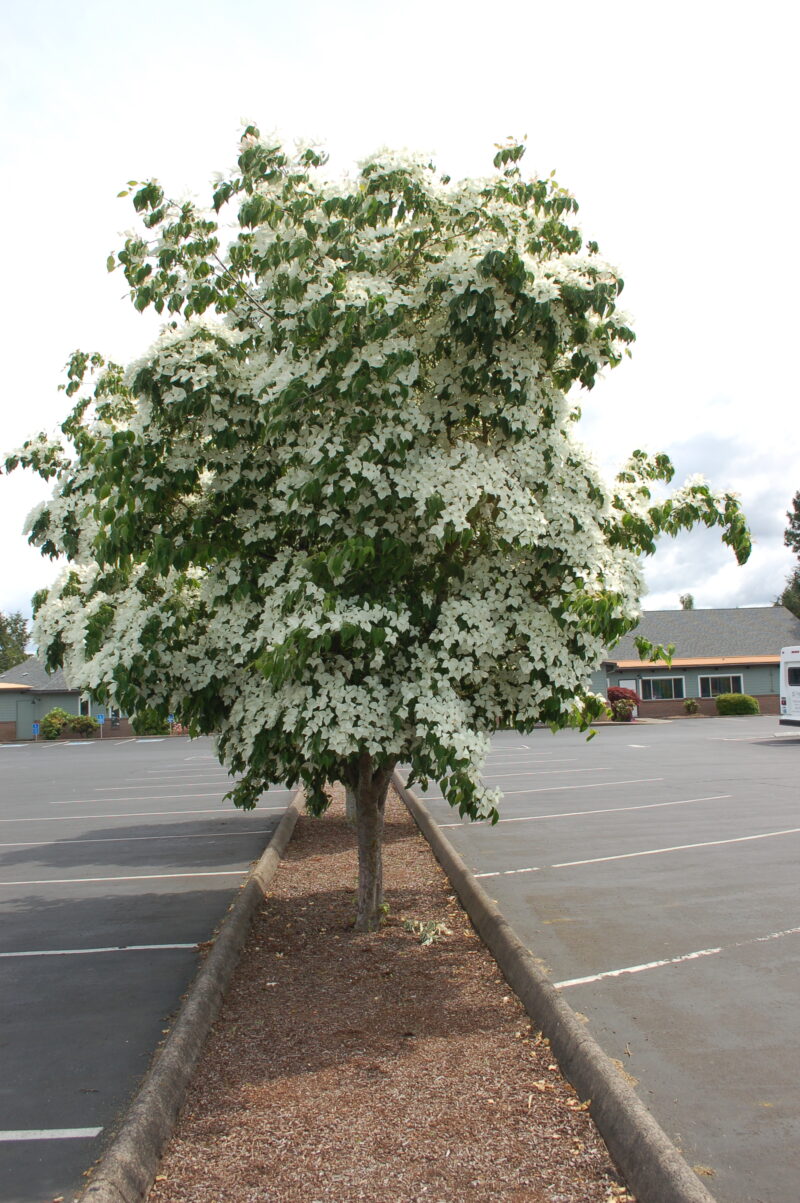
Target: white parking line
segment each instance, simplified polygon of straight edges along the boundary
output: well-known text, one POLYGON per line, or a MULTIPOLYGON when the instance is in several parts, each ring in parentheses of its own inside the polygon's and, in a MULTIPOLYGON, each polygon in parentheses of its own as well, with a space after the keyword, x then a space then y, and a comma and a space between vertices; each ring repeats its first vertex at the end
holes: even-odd
MULTIPOLYGON (((585 785, 550 786, 525 790, 503 791, 503 796, 508 797, 545 792, 549 793, 554 792, 573 791, 608 787, 631 784, 650 783, 664 781, 662 777, 655 778, 633 779, 596 783, 585 785)), ((441 795, 431 795, 425 794, 422 798, 426 801, 443 801, 447 800, 441 795)))
POLYGON ((48 804, 55 805, 77 804, 84 805, 93 804, 158 800, 206 798, 211 797, 221 797, 221 791, 215 791, 190 794, 186 793, 173 793, 166 795, 129 795, 119 798, 102 797, 90 799, 86 798, 73 800, 64 800, 52 801, 48 804))
POLYGON ((699 950, 676 957, 641 964, 603 972, 589 976, 552 983, 558 988, 566 988, 577 985, 588 984, 615 977, 643 972, 652 969, 703 958, 750 945, 774 940, 789 935, 800 934, 800 926, 771 933, 767 935, 736 942, 728 947, 716 947, 699 950))
MULTIPOLYGON (((573 757, 556 758, 549 754, 545 755, 531 755, 518 759, 499 757, 503 762, 502 767, 506 767, 511 764, 526 764, 524 765, 547 763, 573 763, 579 758, 573 757)), ((487 764, 494 759, 498 759, 496 754, 490 753, 485 760, 487 764)))
MULTIPOLYGON (((501 818, 497 824, 503 823, 531 822, 572 817, 582 817, 599 814, 621 813, 683 805, 691 803, 729 799, 733 795, 715 795, 658 803, 623 807, 603 808, 573 812, 557 812, 540 815, 501 818)), ((460 827, 474 824, 465 824, 463 820, 459 822, 438 824, 442 828, 449 828, 460 827)), ((491 827, 487 820, 474 825, 491 827)))
POLYGON ((247 868, 240 868, 228 871, 209 871, 157 874, 91 877, 59 879, 41 879, 0 881, 0 887, 29 886, 51 884, 78 884, 112 882, 205 877, 237 876, 243 877, 247 868))
POLYGON ((273 828, 267 829, 248 829, 243 831, 229 832, 211 832, 200 834, 181 835, 177 838, 174 834, 168 835, 158 835, 88 838, 69 838, 61 840, 39 841, 0 842, 0 848, 25 847, 55 847, 62 843, 71 847, 78 844, 89 844, 119 842, 135 842, 159 840, 174 840, 179 838, 181 843, 189 839, 195 840, 202 839, 216 840, 227 837, 241 837, 259 834, 269 834, 273 828))
POLYGON ((592 773, 604 771, 611 771, 611 766, 595 766, 591 767, 566 770, 562 769, 554 770, 538 770, 527 772, 516 772, 497 774, 484 772, 484 778, 489 785, 495 781, 509 778, 518 779, 529 777, 547 775, 566 775, 580 773, 592 773))
POLYGON ((645 850, 637 852, 570 862, 562 862, 552 865, 553 868, 580 866, 586 864, 602 863, 645 856, 657 855, 676 851, 691 850, 699 848, 720 846, 748 842, 792 834, 800 833, 800 828, 786 829, 747 836, 714 841, 707 841, 645 850))
MULTIPOLYGON (((167 795, 130 795, 118 798, 102 797, 90 799, 85 798, 70 800, 59 800, 51 801, 49 805, 82 805, 142 801, 181 799, 190 799, 216 797, 221 799, 222 790, 215 791, 198 793, 171 793, 167 795)), ((286 790, 272 792, 273 797, 293 792, 286 790)))
MULTIPOLYGON (((97 821, 107 819, 118 819, 132 817, 163 816, 185 816, 197 814, 210 814, 222 817, 229 817, 237 812, 233 810, 222 810, 216 808, 181 809, 138 812, 121 812, 109 814, 84 814, 78 815, 61 813, 51 816, 28 816, 9 818, 0 818, 0 823, 67 822, 84 820, 97 821)), ((258 806, 247 812, 238 812, 249 814, 284 810, 285 806, 258 806)))
POLYGON ((198 948, 197 942, 191 943, 176 943, 141 945, 114 946, 91 948, 0 952, 0 958, 8 959, 13 958, 28 958, 58 956, 89 955, 123 952, 169 950, 185 950, 198 948))
MULTIPOLYGON (((139 783, 141 788, 155 788, 162 784, 173 782, 184 782, 188 784, 199 783, 214 783, 214 776, 209 773, 195 773, 191 775, 187 774, 158 775, 151 782, 141 779, 139 783)), ((218 783, 223 784, 230 782, 235 784, 238 779, 227 775, 220 774, 217 778, 218 783)), ((122 786, 120 787, 107 787, 111 789, 120 790, 130 786, 122 786)))
POLYGON ((68 1139, 83 1139, 97 1137, 103 1130, 101 1126, 92 1128, 73 1128, 29 1130, 0 1130, 0 1142, 36 1141, 41 1140, 68 1139))
POLYGON ((497 871, 475 874, 475 878, 485 878, 535 872, 548 868, 578 867, 586 865, 604 863, 687 850, 736 844, 800 833, 800 828, 794 828, 755 834, 750 836, 730 838, 724 840, 708 841, 657 848, 610 856, 555 863, 548 866, 537 866, 505 871, 497 871))

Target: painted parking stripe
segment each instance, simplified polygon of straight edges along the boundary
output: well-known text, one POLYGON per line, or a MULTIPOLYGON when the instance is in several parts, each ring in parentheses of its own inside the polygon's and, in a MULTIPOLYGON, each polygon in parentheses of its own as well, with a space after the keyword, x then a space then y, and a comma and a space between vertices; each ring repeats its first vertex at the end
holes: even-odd
POLYGON ((529 755, 523 758, 515 759, 497 755, 499 754, 489 753, 486 759, 486 764, 495 759, 502 760, 502 767, 506 767, 510 764, 528 765, 546 763, 575 763, 578 757, 570 757, 558 758, 554 757, 550 754, 544 755, 529 755))
POLYGON ((487 872, 475 874, 476 878, 486 878, 536 872, 548 868, 552 869, 604 863, 687 850, 736 844, 800 833, 800 828, 793 828, 722 840, 697 842, 683 845, 669 846, 610 856, 555 863, 548 866, 535 866, 512 870, 487 872))
MULTIPOLYGON (((662 777, 634 779, 595 783, 583 785, 547 786, 525 790, 503 791, 503 796, 508 797, 532 794, 543 792, 549 793, 554 792, 573 791, 617 786, 622 785, 648 783, 663 781, 662 777)), ((447 801, 442 795, 430 795, 426 794, 422 796, 425 801, 447 801)), ((485 784, 490 785, 487 781, 485 784)))
MULTIPOLYGON (((602 808, 569 812, 556 812, 539 815, 502 818, 497 823, 533 822, 572 817, 584 817, 592 815, 629 812, 684 805, 692 803, 730 799, 733 795, 714 795, 702 797, 624 807, 602 808)), ((461 827, 466 825, 473 826, 492 826, 489 822, 470 824, 466 824, 462 821, 458 822, 438 824, 443 828, 461 827)))
POLYGON ((78 884, 150 880, 175 879, 232 876, 242 877, 247 872, 246 867, 241 867, 237 869, 226 871, 209 871, 142 875, 104 876, 77 878, 0 881, 0 887, 5 887, 43 885, 78 884))
POLYGON ((13 1142, 70 1139, 86 1139, 95 1138, 103 1131, 102 1127, 84 1128, 43 1129, 33 1130, 0 1130, 0 1142, 13 1142))
POLYGON ((165 795, 150 795, 144 794, 130 795, 119 798, 102 797, 89 799, 89 798, 53 802, 49 804, 92 804, 126 802, 161 800, 184 799, 189 800, 198 798, 221 797, 221 791, 217 791, 197 793, 173 793, 165 795))
POLYGON ((488 783, 509 778, 517 779, 547 775, 567 775, 581 773, 592 773, 604 771, 611 771, 611 766, 594 766, 583 768, 566 770, 562 769, 554 770, 550 769, 544 770, 539 769, 529 772, 515 772, 499 774, 492 773, 490 774, 484 773, 484 778, 488 783))
POLYGON ((665 854, 676 851, 691 850, 699 848, 729 845, 800 833, 800 828, 786 829, 747 836, 714 841, 706 841, 674 846, 644 850, 637 852, 570 862, 561 862, 553 865, 552 868, 571 867, 580 866, 586 864, 600 863, 645 856, 665 854))
MULTIPOLYGON (((60 813, 55 815, 39 816, 27 816, 8 818, 0 818, 0 823, 30 823, 45 822, 96 821, 108 819, 119 819, 131 817, 166 816, 185 816, 197 814, 211 814, 220 817, 229 817, 238 812, 228 809, 222 810, 218 807, 212 808, 177 809, 137 812, 120 812, 108 814, 82 814, 60 813)), ((257 806, 247 814, 284 810, 285 806, 257 806)))
MULTIPOLYGON (((156 781, 152 783, 143 782, 138 783, 133 787, 129 784, 124 786, 114 787, 107 786, 95 788, 94 793, 122 793, 133 788, 141 790, 148 790, 164 788, 177 789, 184 785, 188 788, 192 788, 198 785, 218 785, 222 788, 238 784, 237 780, 232 778, 221 779, 217 782, 206 778, 188 780, 156 781)), ((205 795, 177 794, 169 796, 207 796, 205 795)))
POLYGON ((179 839, 181 843, 190 839, 194 840, 203 839, 216 841, 221 838, 232 837, 240 838, 260 834, 270 834, 273 828, 265 829, 248 829, 241 831, 219 832, 212 832, 184 835, 177 837, 173 834, 167 835, 153 835, 139 836, 72 838, 61 840, 4 842, 0 843, 0 848, 25 847, 31 848, 45 846, 54 848, 61 844, 68 845, 108 843, 146 842, 158 840, 174 840, 179 839))
POLYGON ((122 952, 126 952, 197 949, 199 944, 195 943, 177 943, 138 945, 114 946, 78 949, 35 950, 27 951, 4 952, 0 953, 0 958, 6 959, 17 958, 30 958, 60 956, 92 955, 122 952))
POLYGON ((726 948, 716 947, 699 950, 676 957, 621 968, 579 978, 570 979, 553 983, 558 988, 568 988, 576 985, 589 984, 611 978, 634 974, 669 965, 679 964, 716 955, 734 949, 778 939, 786 936, 800 934, 800 927, 795 927, 742 941, 738 941, 726 948))

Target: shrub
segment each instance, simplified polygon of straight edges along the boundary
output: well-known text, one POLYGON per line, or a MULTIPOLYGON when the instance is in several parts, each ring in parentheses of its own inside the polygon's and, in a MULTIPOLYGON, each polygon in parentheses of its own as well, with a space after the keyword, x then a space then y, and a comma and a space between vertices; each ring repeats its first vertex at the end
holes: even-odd
POLYGON ((699 709, 699 703, 697 699, 693 698, 686 698, 683 703, 683 707, 686 714, 691 715, 698 713, 699 709))
POLYGON ((635 706, 640 705, 642 700, 638 694, 633 690, 617 686, 608 687, 607 694, 609 703, 613 704, 616 701, 628 700, 635 706))
POLYGON ((758 701, 750 695, 734 693, 718 695, 716 699, 717 711, 719 715, 737 715, 760 714, 760 707, 758 701))
POLYGON ((618 722, 631 722, 633 718, 633 712, 636 704, 629 698, 618 698, 611 703, 613 721, 618 722))
POLYGON ((93 717, 86 715, 79 715, 77 716, 70 716, 69 725, 72 731, 79 735, 88 737, 96 732, 99 727, 98 721, 93 717))
POLYGON ((55 740, 60 736, 65 726, 70 724, 75 716, 70 714, 59 707, 55 707, 45 715, 41 722, 40 730, 43 737, 48 740, 55 740))
POLYGON ((169 734, 170 730, 169 724, 166 719, 161 717, 154 708, 145 708, 131 717, 131 726, 136 735, 164 735, 169 734))

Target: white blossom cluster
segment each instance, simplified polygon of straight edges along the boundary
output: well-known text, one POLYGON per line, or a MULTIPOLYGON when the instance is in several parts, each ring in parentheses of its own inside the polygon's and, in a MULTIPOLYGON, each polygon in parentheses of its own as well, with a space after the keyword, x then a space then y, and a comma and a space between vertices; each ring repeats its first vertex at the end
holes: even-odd
POLYGON ((618 481, 608 486, 574 436, 572 388, 591 386, 598 371, 619 361, 633 336, 616 303, 621 281, 570 222, 575 203, 551 181, 525 181, 512 147, 495 177, 453 185, 438 182, 425 160, 383 152, 361 164, 359 177, 339 185, 317 180, 305 147, 293 157, 250 131, 242 144, 241 178, 217 182, 219 205, 237 199, 240 228, 221 269, 212 220, 183 205, 178 216, 152 192, 153 243, 132 235, 120 257, 137 304, 166 304, 177 313, 153 348, 110 385, 103 373, 69 429, 73 447, 29 443, 13 461, 58 472, 53 500, 30 522, 33 540, 69 560, 36 617, 35 639, 78 685, 132 710, 145 705, 178 714, 196 731, 215 731, 226 763, 245 776, 240 801, 249 802, 268 780, 304 780, 313 793, 367 752, 376 765, 408 762, 422 778, 435 778, 463 814, 493 815, 498 799, 480 779, 489 734, 500 725, 583 722, 600 704, 587 691, 587 674, 609 645, 636 622, 641 584, 637 557, 669 523, 735 519, 733 502, 691 481, 668 512, 653 505, 647 482, 666 471, 635 455, 618 481))

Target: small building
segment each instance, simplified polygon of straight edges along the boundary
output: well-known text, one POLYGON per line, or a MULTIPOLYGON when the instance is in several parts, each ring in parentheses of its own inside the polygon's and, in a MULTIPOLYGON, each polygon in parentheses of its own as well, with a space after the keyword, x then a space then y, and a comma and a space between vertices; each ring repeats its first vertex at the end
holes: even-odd
POLYGON ((781 648, 800 642, 800 620, 783 606, 741 608, 645 611, 637 628, 621 640, 601 666, 600 681, 605 677, 605 687, 620 686, 632 689, 643 699, 639 710, 641 717, 659 717, 685 713, 683 703, 688 698, 698 699, 700 713, 716 714, 715 697, 721 693, 746 693, 758 699, 762 714, 779 714, 779 669, 781 648), (675 645, 672 663, 643 661, 633 641, 640 636, 659 646, 675 645))
MULTIPOLYGON (((34 739, 33 724, 41 721, 48 712, 57 707, 71 714, 96 716, 100 713, 108 713, 107 708, 99 705, 69 685, 61 669, 49 673, 41 660, 33 655, 18 665, 0 674, 0 742, 34 739)), ((115 735, 131 734, 127 719, 122 717, 114 730, 115 735)))

